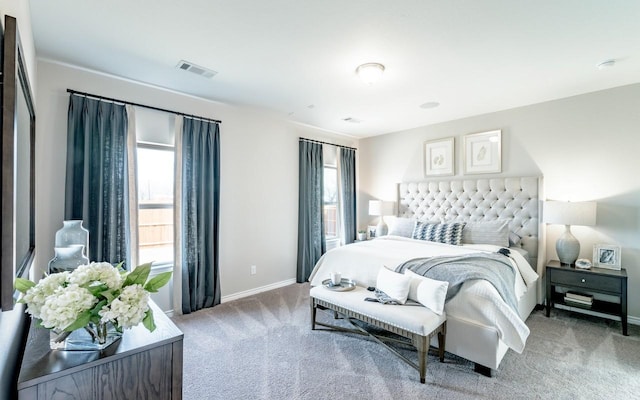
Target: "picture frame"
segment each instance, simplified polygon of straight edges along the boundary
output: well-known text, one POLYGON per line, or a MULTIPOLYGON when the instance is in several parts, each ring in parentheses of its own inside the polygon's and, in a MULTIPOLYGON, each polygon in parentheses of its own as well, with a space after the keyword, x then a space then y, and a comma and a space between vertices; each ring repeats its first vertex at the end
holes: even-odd
POLYGON ((601 244, 595 244, 593 248, 593 263, 594 267, 616 270, 621 270, 621 247, 617 245, 601 244))
POLYGON ((447 176, 455 174, 455 140, 453 136, 449 138, 439 139, 426 142, 424 146, 425 176, 447 176))
POLYGON ((501 173, 501 130, 492 130, 492 131, 470 134, 464 136, 464 174, 476 174, 497 173, 501 173))
POLYGON ((370 240, 376 237, 376 233, 377 227, 376 225, 371 225, 367 227, 367 240, 370 240))

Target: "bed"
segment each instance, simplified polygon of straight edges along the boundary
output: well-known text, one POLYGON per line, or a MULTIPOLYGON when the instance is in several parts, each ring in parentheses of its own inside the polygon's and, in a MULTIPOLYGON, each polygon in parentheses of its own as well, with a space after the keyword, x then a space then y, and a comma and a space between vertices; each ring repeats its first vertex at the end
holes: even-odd
MULTIPOLYGON (((509 348, 522 353, 529 331, 524 322, 538 302, 539 294, 539 235, 539 195, 541 178, 523 177, 402 183, 398 185, 398 217, 390 230, 390 235, 341 247, 327 252, 317 263, 310 277, 311 286, 318 286, 333 270, 356 280, 361 287, 375 286, 379 268, 386 267, 392 269, 409 260, 423 257, 452 256, 473 253, 491 253, 508 246, 516 277, 514 290, 518 301, 515 309, 507 306, 491 283, 483 280, 465 281, 457 295, 445 304, 447 319, 446 351, 474 362, 476 371, 488 375, 497 369, 509 348), (459 246, 409 238, 407 226, 416 221, 463 222, 471 234, 463 236, 463 245, 459 246), (494 235, 494 227, 501 226, 500 235, 494 235), (503 242, 506 229, 507 241, 503 242)), ((431 345, 438 346, 434 339, 431 345)))

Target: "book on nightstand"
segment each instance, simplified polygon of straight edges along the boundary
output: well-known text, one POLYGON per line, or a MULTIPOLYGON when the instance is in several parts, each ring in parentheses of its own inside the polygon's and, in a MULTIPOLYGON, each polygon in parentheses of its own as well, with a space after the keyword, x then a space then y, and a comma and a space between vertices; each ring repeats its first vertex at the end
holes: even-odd
POLYGON ((566 305, 579 307, 584 308, 591 308, 593 301, 593 296, 571 292, 566 292, 564 297, 564 301, 566 305))
POLYGON ((568 290, 565 294, 565 298, 567 298, 575 300, 583 301, 587 302, 592 303, 593 299, 593 296, 591 295, 573 292, 568 290))

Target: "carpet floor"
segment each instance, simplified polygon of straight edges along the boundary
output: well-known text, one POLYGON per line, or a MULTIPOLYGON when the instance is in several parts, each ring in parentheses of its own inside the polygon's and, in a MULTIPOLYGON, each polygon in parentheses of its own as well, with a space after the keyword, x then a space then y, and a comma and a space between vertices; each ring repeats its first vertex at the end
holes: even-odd
MULTIPOLYGON (((631 325, 627 337, 621 335, 620 323, 561 310, 553 310, 550 319, 541 311, 534 311, 526 322, 531 330, 524 353, 518 354, 510 350, 492 379, 474 372, 472 363, 446 352, 444 363, 440 363, 435 352, 429 352, 426 383, 420 385, 417 372, 380 345, 361 336, 327 331, 311 331, 310 326, 309 284, 294 284, 282 288, 222 304, 216 307, 172 318, 184 334, 184 363, 183 392, 185 400, 222 399, 538 399, 625 399, 640 398, 640 327, 631 325)), ((329 313, 319 312, 319 320, 334 321, 329 313)))

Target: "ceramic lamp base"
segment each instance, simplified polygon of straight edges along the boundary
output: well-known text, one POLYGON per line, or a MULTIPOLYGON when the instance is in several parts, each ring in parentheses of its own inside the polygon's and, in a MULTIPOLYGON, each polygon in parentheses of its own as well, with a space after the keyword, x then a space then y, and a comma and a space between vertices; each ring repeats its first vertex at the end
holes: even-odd
POLYGON ((386 223, 385 223, 383 218, 381 215, 380 220, 376 228, 376 237, 379 237, 384 236, 388 234, 388 227, 386 223))
POLYGON ((556 250, 558 255, 559 261, 563 264, 570 265, 574 265, 579 255, 580 249, 580 244, 578 240, 572 235, 569 225, 565 225, 565 232, 558 239, 556 243, 556 250))

